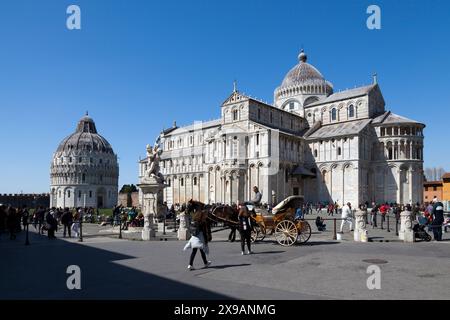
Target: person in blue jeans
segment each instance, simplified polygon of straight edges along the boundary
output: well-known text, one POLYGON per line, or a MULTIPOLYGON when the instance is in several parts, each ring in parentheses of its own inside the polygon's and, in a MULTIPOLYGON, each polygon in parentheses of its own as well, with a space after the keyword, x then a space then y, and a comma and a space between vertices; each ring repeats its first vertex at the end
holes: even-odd
POLYGON ((296 211, 295 215, 294 220, 304 219, 304 213, 301 207, 300 207, 296 209, 296 211))

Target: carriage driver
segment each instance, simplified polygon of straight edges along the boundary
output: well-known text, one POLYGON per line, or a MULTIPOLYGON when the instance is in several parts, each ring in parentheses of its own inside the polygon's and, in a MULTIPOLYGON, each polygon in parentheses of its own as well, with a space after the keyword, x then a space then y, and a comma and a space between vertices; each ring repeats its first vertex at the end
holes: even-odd
POLYGON ((254 198, 250 201, 245 203, 245 205, 252 205, 256 207, 260 205, 261 203, 262 198, 262 194, 257 186, 255 186, 254 185, 253 190, 255 194, 254 198))

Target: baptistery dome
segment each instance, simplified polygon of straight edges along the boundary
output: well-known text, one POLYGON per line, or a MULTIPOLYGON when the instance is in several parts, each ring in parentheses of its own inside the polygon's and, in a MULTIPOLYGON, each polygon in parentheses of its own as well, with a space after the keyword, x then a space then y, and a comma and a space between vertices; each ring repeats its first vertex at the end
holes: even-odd
POLYGON ((58 147, 57 152, 72 151, 89 151, 105 153, 114 154, 113 150, 111 146, 107 140, 99 134, 98 134, 95 123, 87 114, 79 122, 75 132, 63 140, 58 147))
POLYGON ((118 190, 118 179, 119 171, 117 157, 108 141, 98 133, 95 123, 91 117, 87 115, 81 118, 74 133, 62 140, 54 154, 51 169, 51 207, 93 207, 97 208, 112 207, 117 204, 118 190))

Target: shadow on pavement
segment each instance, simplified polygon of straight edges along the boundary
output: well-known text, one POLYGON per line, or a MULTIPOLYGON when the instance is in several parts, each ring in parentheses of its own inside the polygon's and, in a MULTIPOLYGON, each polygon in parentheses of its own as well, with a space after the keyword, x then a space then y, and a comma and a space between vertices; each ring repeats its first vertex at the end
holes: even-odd
POLYGON ((309 246, 326 245, 333 245, 341 243, 337 241, 308 241, 307 243, 298 245, 296 246, 309 246))
POLYGON ((251 264, 246 263, 244 264, 234 264, 224 265, 210 266, 203 270, 212 269, 224 269, 228 268, 237 267, 250 266, 251 264))
POLYGON ((154 275, 149 272, 142 272, 116 263, 117 261, 136 258, 135 257, 108 251, 82 244, 64 241, 59 239, 50 241, 43 236, 30 231, 31 246, 24 246, 25 235, 21 232, 16 241, 0 241, 0 299, 127 299, 187 299, 206 299, 211 300, 232 298, 217 293, 154 275), (81 270, 81 290, 68 290, 66 283, 69 276, 66 272, 70 265, 78 265, 81 270))
POLYGON ((256 255, 269 254, 279 254, 287 252, 285 251, 262 251, 258 252, 253 252, 252 255, 256 255))

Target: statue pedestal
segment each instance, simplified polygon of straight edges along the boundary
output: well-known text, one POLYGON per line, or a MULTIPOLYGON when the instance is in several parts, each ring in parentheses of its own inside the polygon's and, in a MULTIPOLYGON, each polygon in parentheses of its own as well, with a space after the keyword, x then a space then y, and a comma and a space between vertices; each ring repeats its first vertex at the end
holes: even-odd
POLYGON ((399 239, 404 241, 405 242, 414 242, 414 233, 412 229, 412 223, 411 212, 409 211, 404 211, 400 213, 401 220, 401 224, 399 234, 399 239))
POLYGON ((366 222, 367 212, 365 211, 360 210, 356 210, 355 215, 355 222, 354 237, 354 241, 359 242, 366 242, 368 241, 367 236, 366 222))
POLYGON ((179 215, 180 219, 180 225, 178 231, 178 240, 189 240, 191 236, 190 231, 188 227, 190 223, 189 218, 189 216, 184 213, 182 213, 179 215))
POLYGON ((163 183, 155 178, 152 177, 148 178, 144 178, 138 186, 142 190, 143 194, 143 202, 142 207, 144 218, 144 227, 142 231, 142 240, 146 241, 151 240, 156 237, 156 229, 157 227, 154 223, 154 217, 158 215, 161 210, 161 206, 163 205, 163 192, 162 192, 165 187, 164 183, 163 183))

